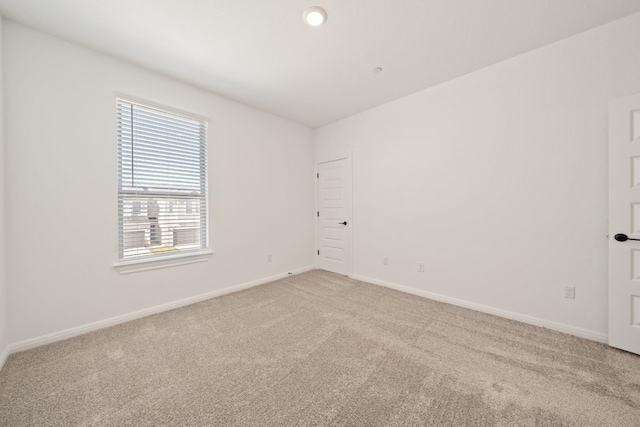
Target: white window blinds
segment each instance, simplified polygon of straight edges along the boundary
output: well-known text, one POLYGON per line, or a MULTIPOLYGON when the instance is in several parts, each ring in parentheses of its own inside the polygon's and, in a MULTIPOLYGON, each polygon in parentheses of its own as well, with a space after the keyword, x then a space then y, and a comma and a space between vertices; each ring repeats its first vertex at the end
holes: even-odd
POLYGON ((118 136, 119 224, 119 248, 121 260, 144 258, 155 258, 185 252, 197 252, 207 249, 207 122, 131 102, 126 100, 117 99, 118 136))

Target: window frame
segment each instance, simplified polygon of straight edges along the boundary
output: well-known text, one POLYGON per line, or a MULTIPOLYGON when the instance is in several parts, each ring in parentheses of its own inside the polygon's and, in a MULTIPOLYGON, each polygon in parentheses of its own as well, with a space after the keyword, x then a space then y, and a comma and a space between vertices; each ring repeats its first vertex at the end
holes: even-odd
POLYGON ((116 270, 122 274, 193 263, 207 261, 213 253, 210 240, 211 228, 209 205, 209 173, 208 169, 209 145, 209 130, 210 120, 201 115, 141 99, 124 94, 116 93, 114 98, 115 108, 115 127, 117 147, 117 218, 118 226, 117 261, 113 265, 116 270), (204 159, 200 159, 204 164, 202 181, 204 185, 204 196, 201 201, 204 205, 205 211, 204 215, 200 214, 200 227, 204 226, 205 230, 199 234, 205 243, 200 248, 173 253, 152 253, 147 255, 124 258, 123 228, 123 212, 121 204, 121 196, 132 195, 131 191, 122 189, 122 162, 121 151, 123 146, 118 129, 121 123, 119 113, 119 103, 126 103, 139 106, 200 123, 205 126, 204 151, 204 159))

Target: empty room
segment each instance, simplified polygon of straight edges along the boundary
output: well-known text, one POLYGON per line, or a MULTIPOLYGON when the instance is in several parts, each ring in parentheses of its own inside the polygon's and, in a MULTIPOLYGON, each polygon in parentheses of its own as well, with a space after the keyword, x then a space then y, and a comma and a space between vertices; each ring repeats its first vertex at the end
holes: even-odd
POLYGON ((640 0, 109 0, 0 0, 0 426, 640 426, 640 0))

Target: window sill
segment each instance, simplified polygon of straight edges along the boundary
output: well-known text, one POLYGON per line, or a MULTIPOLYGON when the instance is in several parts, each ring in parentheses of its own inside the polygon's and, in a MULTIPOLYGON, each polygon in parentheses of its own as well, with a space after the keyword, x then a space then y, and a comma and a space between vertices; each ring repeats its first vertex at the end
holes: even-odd
POLYGON ((146 259, 118 262, 113 265, 115 270, 122 274, 126 274, 150 270, 176 266, 206 261, 210 259, 213 254, 210 250, 205 252, 200 252, 162 257, 161 259, 146 259))

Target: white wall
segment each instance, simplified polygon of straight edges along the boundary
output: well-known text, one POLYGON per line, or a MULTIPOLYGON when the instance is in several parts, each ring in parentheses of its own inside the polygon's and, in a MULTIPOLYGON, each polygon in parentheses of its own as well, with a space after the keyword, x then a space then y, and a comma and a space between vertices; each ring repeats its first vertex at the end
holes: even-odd
POLYGON ((3 62, 2 47, 2 18, 0 15, 0 368, 2 367, 6 353, 5 350, 9 342, 9 338, 7 306, 7 294, 8 296, 6 277, 6 258, 5 245, 6 241, 5 228, 5 158, 3 96, 3 79, 2 66, 3 62))
POLYGON ((15 343, 93 322, 314 265, 313 242, 313 134, 310 129, 160 75, 40 33, 10 21, 4 22, 7 181, 8 263, 10 343, 15 343), (214 256, 207 262, 125 275, 118 274, 111 265, 117 260, 117 165, 115 91, 210 118, 209 151, 210 202, 214 256), (273 263, 265 262, 268 253, 273 254, 273 263))
POLYGON ((571 326, 604 337, 607 328, 607 102, 612 99, 640 92, 640 13, 627 18, 509 60, 316 130, 316 158, 352 150, 354 166, 354 275, 480 305, 571 326), (563 284, 576 286, 576 300, 563 299, 563 284), (426 262, 426 273, 417 273, 417 262, 426 262), (382 265, 383 256, 389 256, 389 266, 382 265))

